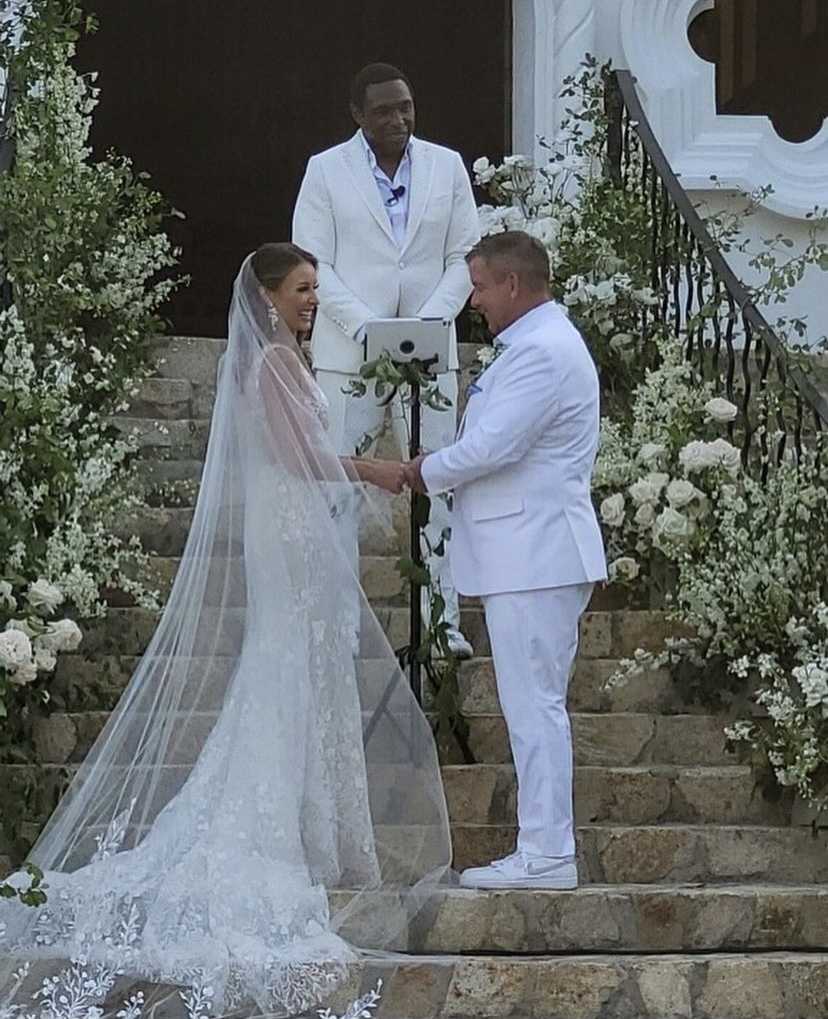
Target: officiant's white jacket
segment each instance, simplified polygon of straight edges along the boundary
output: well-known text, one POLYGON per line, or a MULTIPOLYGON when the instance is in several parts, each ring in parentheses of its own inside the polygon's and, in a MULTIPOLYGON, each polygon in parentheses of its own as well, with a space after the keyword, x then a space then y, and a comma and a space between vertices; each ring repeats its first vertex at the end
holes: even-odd
MULTIPOLYGON (((479 239, 478 218, 469 178, 458 152, 415 138, 410 139, 411 177, 408 219, 404 243, 398 247, 365 152, 365 143, 358 131, 350 140, 310 158, 294 211, 293 241, 319 258, 319 306, 312 336, 312 359, 316 369, 357 374, 363 362, 362 347, 354 341, 363 324, 371 319, 386 317, 445 317, 453 320, 463 307, 472 289, 464 256, 479 239)), ((449 368, 458 368, 456 340, 453 333, 449 368)))
POLYGON ((452 570, 457 589, 463 594, 480 596, 515 591, 526 591, 599 581, 607 577, 602 535, 589 493, 599 434, 599 389, 596 368, 583 340, 562 307, 550 301, 530 311, 498 336, 505 349, 472 386, 456 443, 425 458, 421 472, 429 492, 454 491, 452 519, 452 570))

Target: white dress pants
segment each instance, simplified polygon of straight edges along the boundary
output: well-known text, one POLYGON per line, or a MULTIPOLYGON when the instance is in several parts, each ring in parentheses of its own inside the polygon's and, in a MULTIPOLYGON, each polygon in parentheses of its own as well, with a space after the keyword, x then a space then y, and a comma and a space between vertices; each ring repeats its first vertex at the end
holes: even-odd
POLYGON ((549 857, 569 857, 575 854, 573 814, 573 768, 571 730, 567 706, 568 685, 578 647, 579 619, 589 602, 594 584, 587 583, 556 588, 489 595, 483 598, 487 626, 491 641, 498 693, 507 727, 517 776, 518 852, 549 857))
MULTIPOLYGON (((329 433, 340 456, 352 456, 369 433, 376 440, 384 425, 387 409, 377 402, 371 383, 364 397, 344 394, 343 389, 357 376, 319 369, 316 373, 316 380, 328 400, 329 433)), ((435 451, 455 441, 457 418, 458 372, 452 371, 437 376, 440 390, 451 402, 452 406, 442 412, 424 405, 421 409, 421 447, 427 451, 435 451)), ((428 555, 427 560, 433 581, 438 585, 446 603, 444 617, 451 626, 459 627, 459 604, 451 573, 449 558, 449 543, 446 543, 444 556, 428 555)), ((403 460, 407 460, 409 451, 409 413, 398 394, 390 406, 392 430, 403 460)), ((443 530, 450 526, 450 512, 444 497, 432 497, 430 519, 425 534, 432 549, 439 544, 443 530)), ((355 511, 341 516, 343 532, 350 528, 352 537, 342 537, 357 556, 357 520, 355 511)), ((362 455, 373 455, 374 446, 362 455)))

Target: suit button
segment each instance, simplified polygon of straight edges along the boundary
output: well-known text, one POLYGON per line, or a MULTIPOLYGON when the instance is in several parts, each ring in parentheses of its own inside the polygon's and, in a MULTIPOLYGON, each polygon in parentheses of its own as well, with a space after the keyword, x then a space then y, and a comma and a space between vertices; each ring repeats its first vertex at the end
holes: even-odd
POLYGON ((400 269, 404 269, 405 267, 405 263, 402 261, 399 262, 399 267, 400 269))

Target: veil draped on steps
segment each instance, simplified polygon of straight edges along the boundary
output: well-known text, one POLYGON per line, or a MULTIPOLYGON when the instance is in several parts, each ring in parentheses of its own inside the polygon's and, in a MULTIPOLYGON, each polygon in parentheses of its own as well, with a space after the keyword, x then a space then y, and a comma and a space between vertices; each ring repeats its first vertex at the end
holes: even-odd
POLYGON ((112 990, 114 973, 161 988, 192 1015, 244 1010, 246 1014, 294 1015, 324 1002, 370 951, 405 951, 412 918, 449 869, 450 843, 447 814, 433 736, 355 575, 334 518, 343 497, 355 483, 325 433, 325 403, 290 333, 277 321, 247 257, 236 280, 200 492, 183 558, 159 625, 124 694, 29 856, 46 874, 48 903, 39 909, 0 899, 0 1015, 33 1012, 31 993, 70 959, 81 959, 101 975, 102 992, 112 990), (359 592, 358 652, 353 592, 359 592))

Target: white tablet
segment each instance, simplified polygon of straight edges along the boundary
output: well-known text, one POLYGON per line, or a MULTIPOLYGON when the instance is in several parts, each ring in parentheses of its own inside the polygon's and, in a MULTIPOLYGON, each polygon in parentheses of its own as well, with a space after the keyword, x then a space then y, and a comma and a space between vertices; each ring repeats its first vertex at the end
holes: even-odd
POLYGON ((374 361, 386 350, 394 361, 404 362, 418 360, 429 366, 431 372, 437 374, 448 370, 452 320, 438 318, 391 318, 370 320, 365 326, 365 361, 374 361))

